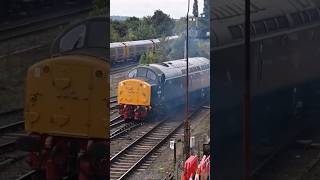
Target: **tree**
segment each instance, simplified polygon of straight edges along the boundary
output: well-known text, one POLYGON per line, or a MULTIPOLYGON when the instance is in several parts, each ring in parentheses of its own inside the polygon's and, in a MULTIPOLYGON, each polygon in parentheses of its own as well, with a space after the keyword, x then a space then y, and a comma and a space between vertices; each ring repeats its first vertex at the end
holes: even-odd
POLYGON ((136 29, 137 29, 140 23, 140 19, 136 17, 129 17, 125 22, 125 23, 127 26, 128 27, 135 30, 136 29))
POLYGON ((158 63, 159 61, 159 55, 157 51, 156 52, 150 51, 146 53, 141 56, 139 62, 141 64, 145 64, 158 63))
POLYGON ((203 11, 204 16, 209 22, 209 17, 210 13, 209 8, 209 0, 204 0, 204 4, 203 11))
POLYGON ((102 15, 109 14, 109 2, 108 4, 106 0, 95 0, 91 3, 93 3, 93 11, 89 14, 93 16, 99 15, 102 15))
POLYGON ((112 28, 118 33, 120 37, 123 37, 127 35, 127 31, 128 27, 127 27, 126 23, 125 23, 118 21, 111 21, 112 28))
POLYGON ((199 16, 198 11, 198 1, 196 0, 194 0, 193 9, 193 13, 194 17, 198 17, 199 16))
POLYGON ((118 33, 113 27, 112 25, 110 29, 111 42, 117 42, 121 41, 121 39, 118 33))
POLYGON ((160 36, 168 36, 172 35, 172 30, 174 27, 174 20, 168 15, 164 13, 160 10, 156 10, 151 18, 153 26, 155 29, 157 35, 160 36))

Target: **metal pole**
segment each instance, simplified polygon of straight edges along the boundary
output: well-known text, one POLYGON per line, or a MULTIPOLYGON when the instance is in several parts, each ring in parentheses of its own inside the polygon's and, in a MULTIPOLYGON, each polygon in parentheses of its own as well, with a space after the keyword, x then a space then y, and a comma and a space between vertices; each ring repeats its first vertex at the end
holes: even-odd
POLYGON ((174 142, 174 167, 176 167, 176 142, 174 142))
POLYGON ((189 23, 189 12, 190 0, 188 0, 187 20, 186 35, 186 90, 185 94, 186 108, 185 112, 184 129, 184 150, 185 160, 187 160, 189 158, 190 154, 190 127, 188 115, 189 107, 189 96, 188 92, 189 84, 189 78, 188 76, 189 72, 188 67, 189 69, 188 48, 189 43, 188 39, 189 35, 188 33, 189 23))
POLYGON ((244 170, 243 179, 246 180, 250 180, 251 168, 251 149, 250 151, 251 146, 250 142, 251 134, 251 130, 250 126, 251 122, 251 88, 250 90, 251 84, 250 79, 251 75, 250 58, 250 0, 245 0, 245 68, 244 66, 245 70, 244 69, 245 77, 244 75, 245 81, 244 93, 243 110, 243 142, 244 164, 244 170))

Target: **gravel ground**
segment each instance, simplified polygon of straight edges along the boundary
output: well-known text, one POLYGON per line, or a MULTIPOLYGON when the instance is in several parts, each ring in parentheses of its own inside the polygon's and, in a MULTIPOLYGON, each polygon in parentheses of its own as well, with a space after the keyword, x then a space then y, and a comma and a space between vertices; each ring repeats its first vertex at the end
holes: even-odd
MULTIPOLYGON (((17 178, 31 170, 28 164, 27 164, 25 159, 21 159, 13 163, 8 166, 1 168, 0 169, 0 180, 13 180, 17 178)), ((17 156, 16 154, 15 157, 17 156)))
POLYGON ((112 157, 117 153, 123 149, 134 141, 142 136, 147 132, 153 128, 158 123, 155 121, 151 122, 148 122, 138 127, 124 135, 116 139, 111 141, 110 148, 110 157, 112 157))
POLYGON ((14 109, 23 107, 24 98, 25 90, 25 82, 26 74, 28 67, 42 59, 48 56, 48 48, 43 48, 36 51, 23 53, 21 54, 8 57, 0 59, 0 112, 2 112, 14 109))
POLYGON ((4 115, 0 116, 0 126, 2 126, 6 125, 20 121, 24 120, 23 119, 23 115, 21 110, 20 112, 18 112, 11 114, 4 115))
POLYGON ((307 130, 298 140, 304 140, 304 143, 302 145, 301 141, 297 141, 286 148, 282 151, 268 164, 262 170, 254 179, 255 180, 291 180, 320 180, 320 165, 318 161, 320 160, 320 135, 319 126, 314 126, 307 130))
POLYGON ((117 94, 117 87, 119 82, 126 79, 128 72, 129 71, 125 71, 123 72, 112 74, 110 76, 110 97, 118 95, 117 94))
MULTIPOLYGON (((166 146, 161 147, 157 152, 157 157, 147 169, 138 169, 139 173, 136 173, 128 179, 136 180, 140 179, 149 180, 154 180, 163 179, 168 173, 172 172, 174 168, 173 159, 173 151, 169 147, 169 141, 166 146)), ((200 146, 206 138, 210 136, 209 131, 210 133, 210 113, 208 109, 204 110, 201 110, 193 119, 191 123, 191 136, 195 136, 196 141, 200 146)), ((182 145, 183 137, 183 129, 180 129, 175 136, 170 139, 175 139, 177 143, 177 161, 181 164, 183 149, 183 143, 182 145)), ((202 157, 202 150, 197 146, 193 150, 193 154, 197 154, 199 153, 202 157)), ((180 175, 181 170, 178 170, 178 171, 180 175)))
MULTIPOLYGON (((6 41, 0 42, 0 112, 7 111, 12 109, 19 108, 23 107, 24 96, 25 92, 25 81, 27 69, 33 64, 42 60, 49 57, 49 49, 52 42, 59 33, 63 30, 65 26, 60 26, 53 29, 22 37, 6 41), (35 49, 30 51, 33 47, 38 47, 35 49)), ((74 21, 83 16, 78 16, 74 21)))

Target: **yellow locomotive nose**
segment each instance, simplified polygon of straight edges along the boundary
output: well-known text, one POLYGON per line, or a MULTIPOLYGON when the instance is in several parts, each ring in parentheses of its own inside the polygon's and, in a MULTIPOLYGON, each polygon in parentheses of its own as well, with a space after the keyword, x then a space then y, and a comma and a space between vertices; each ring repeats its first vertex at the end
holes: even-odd
POLYGON ((151 87, 150 84, 141 80, 135 79, 130 79, 119 82, 118 87, 118 103, 120 104, 135 105, 150 106, 151 91, 151 87))

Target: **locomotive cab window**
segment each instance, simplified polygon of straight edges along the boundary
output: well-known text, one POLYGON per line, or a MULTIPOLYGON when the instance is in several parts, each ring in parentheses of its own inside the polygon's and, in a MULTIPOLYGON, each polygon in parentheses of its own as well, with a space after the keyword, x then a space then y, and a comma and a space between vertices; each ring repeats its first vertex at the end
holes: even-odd
POLYGON ((135 70, 130 71, 128 75, 129 78, 133 78, 137 76, 137 69, 133 69, 135 70))
POLYGON ((147 71, 147 69, 145 68, 138 68, 137 77, 146 77, 147 71))
POLYGON ((75 49, 80 48, 84 46, 85 37, 86 33, 86 27, 83 23, 82 25, 77 26, 71 30, 61 38, 59 47, 61 53, 62 52, 69 51, 75 49))
POLYGON ((156 81, 157 77, 155 73, 152 71, 148 70, 147 74, 147 78, 153 81, 156 81))
POLYGON ((100 28, 106 26, 106 23, 104 22, 98 21, 94 22, 96 21, 92 22, 91 21, 89 28, 89 32, 87 36, 88 40, 87 38, 88 47, 105 47, 105 39, 107 39, 107 37, 106 28, 100 28))

